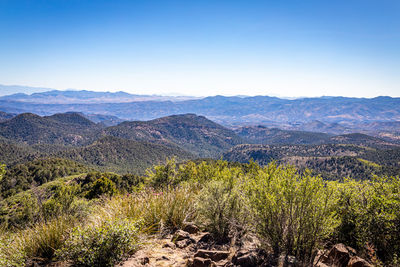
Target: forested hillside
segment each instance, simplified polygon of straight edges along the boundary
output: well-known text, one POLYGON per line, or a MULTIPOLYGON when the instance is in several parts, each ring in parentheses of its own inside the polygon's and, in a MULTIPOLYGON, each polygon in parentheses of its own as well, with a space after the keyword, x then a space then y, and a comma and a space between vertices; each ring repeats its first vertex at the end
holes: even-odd
POLYGON ((125 122, 113 127, 110 127, 104 130, 104 134, 132 140, 152 142, 161 144, 179 146, 188 151, 200 157, 218 157, 224 151, 237 144, 243 143, 243 140, 232 131, 218 124, 211 121, 204 117, 193 114, 187 114, 183 115, 176 115, 143 122, 138 121, 130 122, 125 122))
POLYGON ((144 174, 147 168, 151 167, 152 165, 164 162, 166 158, 176 157, 179 160, 185 160, 194 158, 194 155, 178 147, 155 144, 144 142, 140 142, 113 137, 108 136, 98 140, 92 144, 87 146, 63 151, 56 153, 56 156, 77 161, 102 171, 111 171, 121 173, 129 173, 144 174))
POLYGON ((59 178, 75 174, 79 174, 87 172, 91 170, 89 167, 70 160, 55 158, 46 158, 31 161, 23 164, 19 164, 7 169, 1 181, 0 179, 0 197, 4 198, 15 194, 41 185, 56 179, 59 178))
POLYGON ((57 114, 46 117, 41 117, 35 114, 25 113, 14 117, 11 119, 0 123, 0 135, 3 137, 15 142, 30 144, 48 144, 71 145, 80 145, 87 144, 95 140, 98 133, 101 129, 101 127, 77 113, 69 113, 57 114))
POLYGON ((340 180, 346 177, 350 177, 356 179, 367 180, 372 179, 374 175, 398 176, 400 173, 400 149, 393 149, 389 150, 377 149, 365 146, 361 146, 344 144, 325 144, 321 145, 239 145, 224 154, 224 159, 234 162, 240 162, 245 163, 253 160, 263 165, 266 165, 273 161, 283 164, 290 164, 295 166, 302 170, 307 168, 312 170, 316 174, 321 174, 326 179, 340 180))
POLYGON ((277 128, 270 128, 260 125, 258 126, 245 126, 235 129, 235 133, 245 139, 248 143, 261 144, 319 144, 328 143, 331 135, 329 134, 318 132, 295 131, 293 130, 284 130, 277 128))

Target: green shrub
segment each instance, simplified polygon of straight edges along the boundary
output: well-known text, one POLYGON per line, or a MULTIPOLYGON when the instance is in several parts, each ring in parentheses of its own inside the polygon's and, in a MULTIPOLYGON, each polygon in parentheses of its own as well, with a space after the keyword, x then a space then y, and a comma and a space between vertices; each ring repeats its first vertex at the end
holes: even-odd
POLYGON ((30 225, 35 222, 40 220, 41 213, 40 212, 40 206, 36 195, 30 192, 24 192, 9 198, 1 202, 0 203, 0 224, 4 225, 9 228, 16 228, 25 227, 30 225))
POLYGON ((78 227, 73 230, 69 238, 66 242, 63 248, 58 251, 57 254, 60 258, 72 261, 75 265, 84 266, 112 266, 124 259, 124 257, 132 253, 137 250, 140 244, 139 239, 139 227, 138 223, 127 220, 107 220, 98 225, 94 225, 83 227, 78 227))
POLYGON ((199 218, 198 223, 203 225, 207 230, 213 234, 216 239, 222 242, 228 241, 230 237, 236 236, 238 234, 243 231, 245 224, 242 207, 237 185, 238 181, 238 172, 234 169, 230 170, 226 169, 224 174, 222 174, 214 180, 208 182, 201 191, 197 200, 199 212, 199 218))
POLYGON ((21 267, 25 266, 25 260, 26 256, 22 245, 20 240, 17 235, 11 235, 3 232, 0 236, 0 266, 9 267, 21 267))
POLYGON ((90 188, 86 195, 87 198, 90 199, 96 198, 104 195, 109 196, 111 196, 117 193, 117 190, 115 184, 111 180, 104 176, 103 176, 94 181, 94 182, 90 187, 90 188))
MULTIPOLYGON (((7 167, 5 165, 0 163, 0 183, 3 179, 4 175, 6 172, 5 168, 7 167)), ((2 189, 1 187, 0 189, 2 189)))
POLYGON ((244 188, 248 199, 248 204, 252 211, 254 218, 254 223, 258 235, 270 245, 275 255, 283 253, 295 256, 306 264, 311 262, 315 248, 322 239, 329 236, 333 231, 337 221, 334 218, 333 207, 335 200, 333 196, 333 189, 319 177, 314 177, 306 173, 300 176, 295 169, 291 167, 278 167, 272 163, 248 178, 245 182, 244 188))
POLYGON ((70 185, 66 185, 64 183, 60 184, 53 185, 49 190, 51 193, 50 197, 45 201, 43 203, 41 208, 43 220, 49 220, 55 218, 59 216, 70 216, 79 219, 85 218, 89 213, 90 209, 90 205, 88 200, 80 198, 78 196, 80 192, 80 186, 75 184, 70 185))
POLYGON ((147 170, 147 176, 149 177, 150 185, 154 187, 155 188, 165 188, 169 186, 177 185, 179 181, 177 174, 176 161, 175 157, 170 159, 167 159, 166 163, 163 165, 154 166, 154 170, 147 170))
POLYGON ((341 222, 336 231, 338 241, 352 246, 365 254, 370 254, 372 249, 374 253, 376 253, 380 260, 387 262, 395 260, 395 255, 400 255, 400 178, 380 178, 376 177, 373 181, 367 181, 357 182, 353 180, 347 180, 342 184, 337 184, 339 198, 336 210, 341 222), (365 250, 368 246, 369 251, 365 250))

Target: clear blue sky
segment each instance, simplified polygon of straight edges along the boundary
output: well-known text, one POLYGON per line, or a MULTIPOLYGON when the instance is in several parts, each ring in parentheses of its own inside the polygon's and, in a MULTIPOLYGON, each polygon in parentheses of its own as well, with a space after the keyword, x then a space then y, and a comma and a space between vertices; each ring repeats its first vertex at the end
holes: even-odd
POLYGON ((112 91, 121 90, 133 93, 143 93, 199 95, 253 95, 304 96, 338 95, 371 97, 379 95, 400 96, 400 0, 334 0, 236 1, 208 0, 190 1, 160 1, 144 0, 140 1, 36 0, 0 0, 0 84, 14 84, 65 89, 69 88, 112 91))

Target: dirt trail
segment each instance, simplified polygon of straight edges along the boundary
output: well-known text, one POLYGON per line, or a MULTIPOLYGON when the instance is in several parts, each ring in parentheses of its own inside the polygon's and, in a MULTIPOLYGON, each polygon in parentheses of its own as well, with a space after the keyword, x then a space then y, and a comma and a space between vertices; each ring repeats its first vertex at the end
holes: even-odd
POLYGON ((149 266, 172 266, 176 267, 181 266, 186 266, 189 258, 193 257, 195 252, 190 246, 181 249, 177 247, 170 241, 171 237, 161 239, 157 238, 152 239, 146 244, 130 258, 126 261, 119 265, 123 267, 149 266))

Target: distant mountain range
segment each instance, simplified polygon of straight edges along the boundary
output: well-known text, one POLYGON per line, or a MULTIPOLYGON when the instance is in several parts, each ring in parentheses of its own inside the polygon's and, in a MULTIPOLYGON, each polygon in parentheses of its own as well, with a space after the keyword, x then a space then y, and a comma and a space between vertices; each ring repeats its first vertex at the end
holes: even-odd
MULTIPOLYGON (((371 133, 371 129, 375 131, 380 128, 380 123, 386 123, 385 128, 400 132, 400 98, 383 97, 369 98, 324 97, 318 98, 304 98, 291 100, 265 96, 245 97, 237 97, 216 96, 197 99, 185 97, 171 97, 140 95, 133 95, 122 92, 113 93, 107 92, 75 91, 61 91, 53 90, 48 92, 36 93, 30 95, 18 94, 0 97, 0 111, 11 113, 20 113, 29 112, 41 115, 49 115, 65 112, 81 112, 87 115, 104 116, 112 116, 122 120, 149 120, 165 116, 176 114, 192 113, 205 116, 210 119, 227 126, 259 125, 274 126, 291 130, 314 131, 336 134, 350 133, 365 129, 366 133, 371 133)), ((110 121, 105 125, 116 125, 115 121, 110 121)))
POLYGON ((140 101, 179 101, 191 99, 196 99, 196 97, 182 96, 172 96, 150 95, 146 95, 130 94, 122 91, 116 92, 99 92, 83 90, 63 90, 65 91, 51 89, 19 86, 12 86, 0 85, 0 92, 15 92, 17 89, 19 93, 0 96, 0 100, 9 101, 38 104, 70 104, 115 103, 122 103, 140 101), (21 93, 19 92, 34 92, 32 94, 21 93), (36 91, 44 91, 42 92, 35 92, 36 91))

